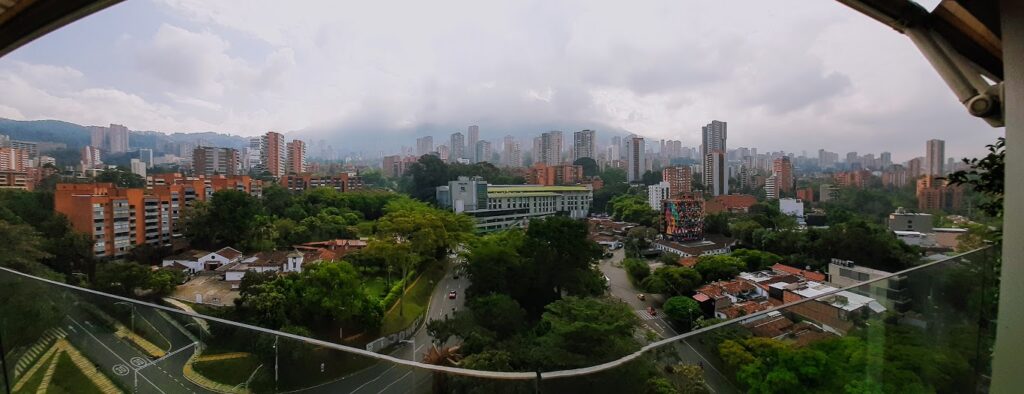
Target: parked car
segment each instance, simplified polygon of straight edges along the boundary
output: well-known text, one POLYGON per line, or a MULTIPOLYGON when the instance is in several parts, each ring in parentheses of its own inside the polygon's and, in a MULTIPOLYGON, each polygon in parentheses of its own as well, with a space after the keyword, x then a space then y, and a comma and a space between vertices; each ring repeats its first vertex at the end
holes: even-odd
POLYGON ((453 300, 457 298, 457 292, 453 290, 448 293, 448 298, 453 300))

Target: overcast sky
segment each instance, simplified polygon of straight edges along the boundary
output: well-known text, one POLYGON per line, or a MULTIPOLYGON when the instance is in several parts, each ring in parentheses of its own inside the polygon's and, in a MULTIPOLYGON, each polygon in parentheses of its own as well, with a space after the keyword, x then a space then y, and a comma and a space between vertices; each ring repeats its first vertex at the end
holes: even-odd
POLYGON ((348 149, 375 151, 402 145, 413 146, 416 135, 435 135, 435 145, 470 124, 479 124, 483 139, 497 140, 506 134, 528 137, 550 129, 597 129, 603 145, 612 132, 630 132, 656 139, 681 139, 687 147, 699 144, 700 127, 715 118, 729 122, 729 146, 791 151, 892 152, 897 162, 922 155, 927 138, 946 139, 948 156, 975 155, 1003 132, 969 116, 906 37, 835 2, 798 0, 694 1, 302 1, 300 6, 280 1, 135 0, 119 4, 35 41, 0 60, 0 117, 19 119, 58 119, 84 124, 122 123, 135 130, 182 131, 216 131, 249 136, 275 130, 348 149))

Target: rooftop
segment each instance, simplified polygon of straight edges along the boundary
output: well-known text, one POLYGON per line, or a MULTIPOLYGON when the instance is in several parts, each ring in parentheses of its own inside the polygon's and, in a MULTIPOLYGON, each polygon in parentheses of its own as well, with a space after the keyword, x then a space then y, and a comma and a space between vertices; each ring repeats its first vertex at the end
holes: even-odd
POLYGON ((488 185, 488 194, 495 193, 517 193, 540 192, 583 192, 592 191, 588 186, 551 186, 529 185, 488 185))

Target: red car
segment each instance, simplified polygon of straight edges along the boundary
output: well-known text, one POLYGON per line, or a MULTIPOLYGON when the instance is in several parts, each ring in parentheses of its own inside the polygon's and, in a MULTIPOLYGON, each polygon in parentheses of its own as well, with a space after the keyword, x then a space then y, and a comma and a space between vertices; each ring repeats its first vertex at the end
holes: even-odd
POLYGON ((648 307, 648 312, 651 316, 655 316, 657 315, 657 311, 652 307, 648 307))
POLYGON ((451 299, 456 299, 457 295, 457 292, 453 290, 448 293, 448 298, 451 299))

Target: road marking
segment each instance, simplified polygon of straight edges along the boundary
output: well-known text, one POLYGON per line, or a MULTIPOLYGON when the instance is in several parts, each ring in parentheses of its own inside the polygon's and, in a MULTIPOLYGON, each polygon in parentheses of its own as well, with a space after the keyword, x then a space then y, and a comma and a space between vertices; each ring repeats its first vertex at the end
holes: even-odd
POLYGON ((353 390, 349 394, 354 393, 369 384, 374 382, 378 380, 382 377, 389 371, 397 366, 398 365, 393 365, 387 369, 375 378, 367 382, 353 390))
POLYGON ((646 310, 640 309, 642 310, 635 310, 635 313, 643 320, 650 320, 657 319, 659 318, 653 315, 652 315, 646 310))
POLYGON ((385 392, 388 388, 402 380, 407 376, 413 372, 409 371, 391 383, 386 386, 380 391, 379 390, 378 394, 385 392))
POLYGON ((116 375, 121 376, 125 376, 129 374, 130 373, 130 369, 126 366, 123 364, 115 364, 112 368, 112 370, 116 375))
MULTIPOLYGON (((69 315, 66 315, 66 317, 81 328, 94 340, 113 355, 124 364, 129 364, 123 358, 111 349, 104 343, 98 339, 95 335, 79 323, 73 318, 69 315)), ((140 373, 136 372, 137 375, 141 377, 158 391, 163 394, 166 393, 162 390, 144 375, 140 373)))

